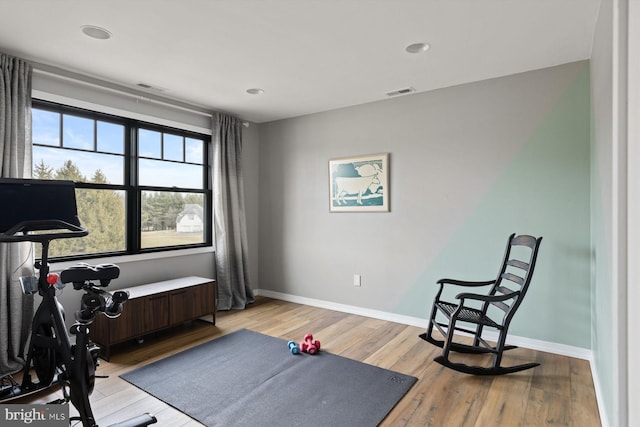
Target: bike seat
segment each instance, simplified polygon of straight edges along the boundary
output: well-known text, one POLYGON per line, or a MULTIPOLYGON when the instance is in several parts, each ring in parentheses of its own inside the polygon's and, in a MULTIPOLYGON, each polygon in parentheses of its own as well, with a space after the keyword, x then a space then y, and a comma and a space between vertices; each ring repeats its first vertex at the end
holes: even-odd
POLYGON ((71 282, 76 283, 83 283, 86 281, 99 280, 102 287, 103 286, 107 286, 111 280, 119 277, 120 268, 114 264, 101 264, 93 266, 83 262, 62 271, 60 277, 62 283, 67 283, 71 282))

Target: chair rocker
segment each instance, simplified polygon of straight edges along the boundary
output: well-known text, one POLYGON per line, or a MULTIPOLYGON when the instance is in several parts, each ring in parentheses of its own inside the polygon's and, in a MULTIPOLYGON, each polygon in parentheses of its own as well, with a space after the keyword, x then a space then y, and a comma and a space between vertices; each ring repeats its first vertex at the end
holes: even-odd
POLYGON ((518 348, 512 345, 505 345, 509 324, 527 292, 533 273, 542 237, 538 238, 530 236, 512 234, 508 240, 502 265, 496 280, 476 282, 448 279, 437 280, 440 287, 435 297, 427 330, 419 337, 434 345, 443 348, 442 355, 434 359, 437 363, 460 372, 477 375, 499 375, 517 372, 539 366, 538 362, 506 367, 501 366, 503 351, 518 348), (482 354, 493 353, 493 363, 491 367, 474 366, 450 361, 449 356, 451 351, 461 353, 482 354), (445 285, 473 288, 492 285, 487 294, 464 292, 456 295, 457 303, 448 302, 441 299, 445 285), (498 332, 498 338, 494 347, 482 337, 484 327, 495 328, 498 332), (473 345, 453 341, 456 331, 473 335, 473 345), (432 336, 434 326, 445 339, 440 341, 432 336), (458 322, 475 325, 470 329, 458 326, 458 322), (438 314, 446 316, 447 322, 437 320, 438 314), (469 304, 475 302, 476 309, 469 304), (516 247, 523 247, 512 251, 516 247), (497 316, 492 313, 497 312, 497 316))

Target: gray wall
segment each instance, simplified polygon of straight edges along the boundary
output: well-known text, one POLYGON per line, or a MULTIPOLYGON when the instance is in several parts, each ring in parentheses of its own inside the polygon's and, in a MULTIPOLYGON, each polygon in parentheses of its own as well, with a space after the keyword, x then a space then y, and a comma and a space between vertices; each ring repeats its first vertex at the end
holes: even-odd
POLYGON ((260 152, 259 135, 260 126, 253 123, 243 130, 242 167, 242 173, 244 182, 245 202, 246 217, 247 223, 249 281, 253 289, 257 289, 260 287, 258 282, 259 278, 258 267, 259 269, 259 235, 258 231, 259 223, 259 194, 260 190, 259 179, 260 152))
POLYGON ((435 281, 444 276, 475 280, 494 279, 508 235, 513 232, 545 236, 532 289, 512 326, 513 334, 590 349, 589 210, 589 66, 583 62, 265 124, 260 127, 259 284, 261 289, 425 319, 435 291, 435 281), (377 152, 390 152, 391 213, 328 213, 328 159, 377 152), (353 274, 362 274, 362 288, 353 287, 353 274))

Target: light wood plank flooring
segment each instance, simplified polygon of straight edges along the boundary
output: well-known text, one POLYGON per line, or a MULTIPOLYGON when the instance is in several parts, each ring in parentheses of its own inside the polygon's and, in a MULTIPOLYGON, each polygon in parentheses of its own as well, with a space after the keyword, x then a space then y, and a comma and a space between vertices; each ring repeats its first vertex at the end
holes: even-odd
MULTIPOLYGON (((503 365, 539 361, 542 366, 519 373, 495 377, 480 377, 461 374, 444 368, 432 360, 440 351, 417 337, 423 330, 415 327, 260 297, 246 310, 217 313, 216 326, 198 321, 146 338, 143 344, 129 343, 114 347, 111 362, 102 361, 96 374, 110 376, 104 379, 98 378, 91 399, 94 413, 102 427, 146 411, 156 414, 159 426, 201 426, 201 424, 124 381, 118 375, 148 363, 237 330, 245 328, 287 340, 300 340, 308 331, 321 341, 325 351, 417 377, 418 381, 385 419, 381 426, 477 426, 600 426, 598 410, 588 361, 525 349, 517 349, 506 353, 503 365)), ((23 402, 46 402, 59 397, 59 392, 23 398, 23 402)), ((476 361, 478 356, 462 356, 458 360, 471 360, 476 361)))

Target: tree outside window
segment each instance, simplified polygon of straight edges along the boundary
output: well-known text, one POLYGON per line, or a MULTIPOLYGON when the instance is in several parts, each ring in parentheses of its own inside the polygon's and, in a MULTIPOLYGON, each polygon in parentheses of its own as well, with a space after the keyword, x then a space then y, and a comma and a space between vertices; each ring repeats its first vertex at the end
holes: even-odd
POLYGON ((149 251, 211 245, 211 239, 206 232, 211 226, 210 191, 206 150, 209 142, 208 136, 148 124, 40 101, 34 101, 33 114, 33 178, 75 181, 78 213, 82 225, 89 230, 89 235, 79 239, 66 239, 53 241, 50 248, 50 256, 78 258, 99 254, 125 254, 149 251))

